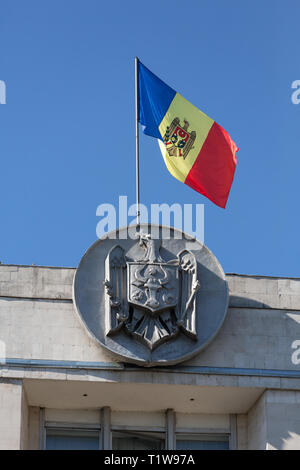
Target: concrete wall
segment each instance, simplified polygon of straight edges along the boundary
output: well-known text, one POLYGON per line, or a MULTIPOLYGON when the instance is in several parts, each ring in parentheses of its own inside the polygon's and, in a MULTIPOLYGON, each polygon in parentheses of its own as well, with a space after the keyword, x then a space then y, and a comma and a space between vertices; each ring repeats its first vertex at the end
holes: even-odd
POLYGON ((20 450, 24 450, 28 449, 29 441, 29 412, 28 403, 27 399, 26 392, 23 386, 22 385, 21 407, 21 419, 20 440, 20 450))
MULTIPOLYGON (((0 340, 5 346, 7 358, 17 358, 80 361, 117 361, 114 357, 96 343, 88 334, 78 319, 71 302, 62 301, 32 300, 0 298, 0 340)), ((226 367, 299 370, 299 365, 293 364, 291 359, 293 351, 292 344, 295 340, 300 340, 300 311, 245 308, 230 308, 222 329, 212 343, 203 352, 185 364, 226 367)))
POLYGON ((0 379, 0 450, 10 450, 23 449, 27 448, 28 428, 28 411, 26 399, 22 385, 22 381, 16 380, 8 380, 0 379))
POLYGON ((266 403, 267 439, 267 450, 300 450, 300 392, 290 391, 266 391, 266 403))
POLYGON ((248 448, 248 415, 246 414, 241 414, 237 415, 237 449, 240 450, 247 450, 248 448))
MULTIPOLYGON (((72 285, 75 272, 74 268, 6 265, 0 265, 0 297, 16 297, 38 299, 45 298, 43 299, 72 300, 72 285)), ((226 274, 231 296, 230 302, 230 306, 234 307, 263 308, 300 310, 300 278, 282 278, 259 276, 232 274, 226 274)))
POLYGON ((34 407, 30 406, 29 408, 28 406, 28 449, 31 450, 39 450, 40 448, 40 408, 38 407, 34 407))
POLYGON ((248 413, 248 450, 267 450, 267 424, 266 401, 266 394, 264 393, 259 399, 248 413))
MULTIPOLYGON (((71 292, 74 269, 61 268, 21 267, 0 265, 0 339, 6 350, 6 357, 11 358, 80 361, 116 362, 115 357, 99 346, 82 325, 73 306, 71 292)), ((300 340, 300 279, 283 279, 228 275, 230 290, 230 306, 226 320, 218 335, 206 349, 186 364, 196 366, 210 366, 244 368, 299 370, 299 365, 292 363, 292 343, 296 340, 300 340)))
POLYGON ((300 392, 290 391, 281 391, 267 390, 256 403, 250 411, 248 415, 248 448, 251 450, 255 449, 262 450, 300 450, 300 392))
MULTIPOLYGON (((73 381, 72 390, 78 391, 79 405, 88 387, 89 397, 95 396, 95 407, 97 402, 99 384, 131 384, 149 388, 148 384, 155 384, 159 387, 169 384, 174 392, 174 409, 177 403, 175 395, 188 390, 186 397, 197 398, 186 405, 195 412, 189 415, 179 409, 178 422, 190 420, 190 427, 194 428, 193 420, 205 428, 213 428, 216 417, 212 415, 214 395, 218 406, 213 413, 223 413, 222 406, 226 411, 221 419, 228 419, 229 413, 240 413, 237 417, 237 445, 239 449, 300 449, 300 365, 292 362, 293 342, 300 339, 300 279, 283 279, 254 276, 227 275, 230 291, 230 301, 228 315, 219 333, 208 347, 191 360, 170 371, 133 370, 127 369, 97 343, 86 331, 76 313, 72 301, 72 282, 75 270, 70 268, 25 267, 0 265, 0 448, 19 449, 38 449, 40 434, 40 411, 39 390, 46 401, 49 383, 67 398, 70 389, 67 383, 73 381), (72 369, 71 362, 91 364, 91 369, 85 365, 80 369, 72 369), (211 397, 209 413, 205 414, 199 404, 208 402, 211 397), (30 361, 44 361, 44 366, 30 367, 30 361), (47 366, 47 362, 65 362, 65 366, 47 366), (218 369, 217 373, 198 371, 202 368, 218 369), (108 365, 102 371, 93 364, 108 365), (13 362, 1 361, 1 357, 8 358, 13 362)), ((112 415, 113 420, 122 417, 115 410, 112 415)), ((61 417, 69 413, 61 410, 61 417)))

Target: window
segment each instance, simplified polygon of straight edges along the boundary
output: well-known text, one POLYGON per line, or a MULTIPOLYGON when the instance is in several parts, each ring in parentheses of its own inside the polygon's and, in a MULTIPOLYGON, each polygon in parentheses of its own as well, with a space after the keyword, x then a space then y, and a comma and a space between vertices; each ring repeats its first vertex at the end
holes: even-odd
POLYGON ((165 448, 165 434, 157 432, 137 431, 112 431, 112 449, 115 450, 161 450, 165 448))
POLYGON ((46 449, 49 450, 99 450, 99 431, 85 430, 54 429, 47 429, 46 434, 46 449))
POLYGON ((40 443, 42 448, 49 450, 131 450, 161 451, 166 449, 189 450, 226 450, 237 447, 234 438, 236 431, 228 417, 212 416, 203 416, 199 414, 177 414, 172 410, 153 412, 121 411, 111 411, 107 406, 99 410, 48 410, 42 412, 41 423, 43 423, 40 443))
POLYGON ((179 450, 229 450, 229 443, 228 436, 219 435, 183 434, 177 434, 176 437, 176 449, 179 450))

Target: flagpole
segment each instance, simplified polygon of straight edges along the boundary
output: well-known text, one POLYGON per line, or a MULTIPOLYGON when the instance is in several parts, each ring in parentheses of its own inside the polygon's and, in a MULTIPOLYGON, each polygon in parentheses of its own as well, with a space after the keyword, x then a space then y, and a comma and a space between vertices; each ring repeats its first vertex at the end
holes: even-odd
POLYGON ((136 129, 136 210, 137 224, 137 228, 139 228, 140 224, 140 191, 139 170, 139 127, 138 120, 139 116, 138 101, 138 59, 139 58, 135 57, 135 107, 136 129))

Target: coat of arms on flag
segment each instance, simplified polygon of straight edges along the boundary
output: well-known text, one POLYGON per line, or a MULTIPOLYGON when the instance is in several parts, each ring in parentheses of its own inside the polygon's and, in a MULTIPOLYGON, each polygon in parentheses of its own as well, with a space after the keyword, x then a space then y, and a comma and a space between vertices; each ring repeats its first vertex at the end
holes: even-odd
POLYGON ((196 131, 188 132, 189 122, 184 119, 184 124, 182 128, 180 125, 180 120, 177 116, 172 122, 170 126, 167 126, 163 139, 165 143, 167 152, 168 152, 169 156, 181 157, 186 158, 189 152, 193 147, 194 142, 196 138, 196 131))

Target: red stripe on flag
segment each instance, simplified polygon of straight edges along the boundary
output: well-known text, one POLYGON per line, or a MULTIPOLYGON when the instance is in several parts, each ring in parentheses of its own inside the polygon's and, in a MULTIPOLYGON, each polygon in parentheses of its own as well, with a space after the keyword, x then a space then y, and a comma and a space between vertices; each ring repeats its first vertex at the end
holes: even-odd
POLYGON ((205 196, 220 207, 225 208, 234 176, 236 165, 236 153, 238 149, 236 145, 225 130, 221 126, 214 122, 194 164, 186 177, 185 183, 193 189, 205 196))

